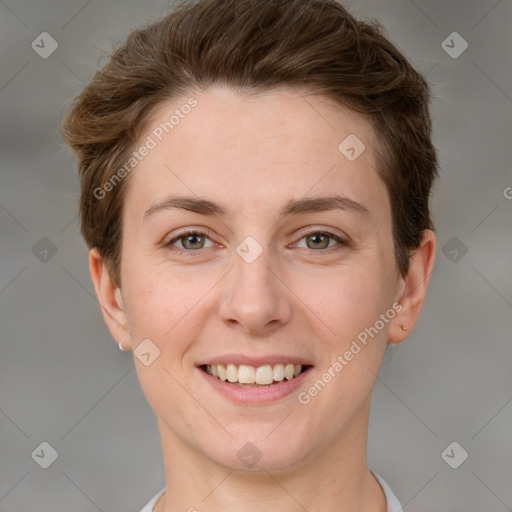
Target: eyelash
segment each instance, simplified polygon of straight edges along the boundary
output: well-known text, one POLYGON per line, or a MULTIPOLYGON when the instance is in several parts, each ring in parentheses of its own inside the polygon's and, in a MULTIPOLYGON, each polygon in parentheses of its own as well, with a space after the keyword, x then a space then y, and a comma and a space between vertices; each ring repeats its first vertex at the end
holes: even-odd
MULTIPOLYGON (((330 247, 323 249, 310 249, 306 248, 306 250, 312 253, 330 253, 343 247, 348 247, 350 244, 338 236, 330 232, 322 230, 304 232, 298 242, 309 236, 318 235, 326 236, 338 242, 338 246, 330 247)), ((199 230, 190 230, 180 234, 164 244, 164 247, 176 252, 183 253, 192 253, 200 251, 205 248, 195 249, 188 249, 171 247, 174 243, 191 235, 205 237, 209 239, 208 234, 199 230)))

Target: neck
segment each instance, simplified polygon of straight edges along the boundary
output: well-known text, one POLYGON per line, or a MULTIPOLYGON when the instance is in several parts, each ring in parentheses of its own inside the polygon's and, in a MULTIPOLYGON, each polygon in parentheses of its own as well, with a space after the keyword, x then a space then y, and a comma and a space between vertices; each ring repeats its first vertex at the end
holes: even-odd
POLYGON ((159 417, 158 421, 163 451, 166 480, 166 491, 155 507, 155 512, 174 512, 179 511, 202 512, 254 512, 264 510, 269 512, 286 510, 292 512, 352 512, 364 510, 368 512, 386 512, 386 500, 380 485, 368 470, 366 462, 367 431, 369 408, 369 401, 362 411, 334 442, 319 448, 311 455, 291 467, 280 470, 255 469, 244 471, 236 470, 217 464, 181 441, 159 417))

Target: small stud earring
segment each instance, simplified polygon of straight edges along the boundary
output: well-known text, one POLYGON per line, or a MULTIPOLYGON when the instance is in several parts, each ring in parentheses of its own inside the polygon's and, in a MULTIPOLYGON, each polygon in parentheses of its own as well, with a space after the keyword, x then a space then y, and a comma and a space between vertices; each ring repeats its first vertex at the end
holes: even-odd
POLYGON ((124 352, 128 351, 124 349, 121 342, 120 344, 119 342, 118 347, 119 345, 119 350, 124 352))
POLYGON ((408 329, 402 325, 401 327, 403 331, 406 331, 408 329))

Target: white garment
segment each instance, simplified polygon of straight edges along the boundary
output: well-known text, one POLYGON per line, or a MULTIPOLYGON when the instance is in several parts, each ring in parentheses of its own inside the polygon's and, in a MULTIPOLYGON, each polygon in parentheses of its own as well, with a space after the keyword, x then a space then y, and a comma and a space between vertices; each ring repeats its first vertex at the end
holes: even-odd
POLYGON ((164 488, 154 497, 151 500, 141 511, 142 512, 153 512, 153 508, 158 500, 163 494, 165 492, 165 488, 164 488))
MULTIPOLYGON (((387 512, 403 512, 402 506, 388 485, 383 478, 376 473, 374 471, 370 470, 377 480, 381 486, 385 495, 387 503, 387 512)), ((154 497, 151 500, 140 512, 153 512, 153 508, 158 500, 163 494, 165 490, 165 487, 154 497)))
POLYGON ((378 475, 374 470, 370 470, 377 480, 381 486, 384 492, 386 498, 387 506, 387 512, 403 512, 403 508, 395 495, 389 486, 380 475, 378 475))

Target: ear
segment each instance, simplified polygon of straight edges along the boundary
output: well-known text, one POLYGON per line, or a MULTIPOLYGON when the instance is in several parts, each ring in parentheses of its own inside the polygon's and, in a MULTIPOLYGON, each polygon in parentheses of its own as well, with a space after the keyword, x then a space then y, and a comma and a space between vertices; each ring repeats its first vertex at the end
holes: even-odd
POLYGON ((390 325, 388 333, 388 339, 390 343, 399 343, 405 340, 413 330, 419 318, 425 299, 428 286, 433 269, 435 260, 436 240, 435 233, 431 230, 424 230, 420 246, 411 253, 409 270, 406 276, 401 278, 401 285, 396 300, 401 306, 390 325), (404 326, 406 330, 402 329, 404 326))
POLYGON ((89 268, 94 287, 99 300, 103 316, 112 336, 117 343, 122 343, 125 350, 132 347, 127 327, 127 322, 125 310, 120 288, 114 282, 111 278, 110 274, 97 249, 94 248, 89 251, 89 268))

